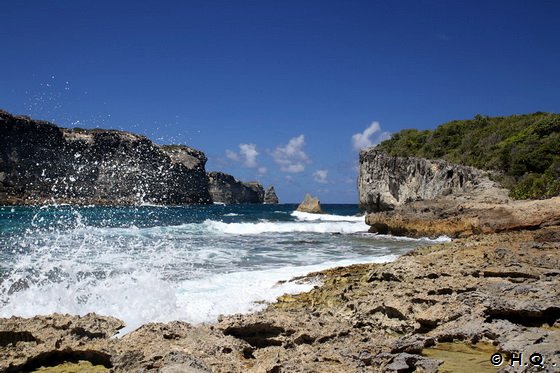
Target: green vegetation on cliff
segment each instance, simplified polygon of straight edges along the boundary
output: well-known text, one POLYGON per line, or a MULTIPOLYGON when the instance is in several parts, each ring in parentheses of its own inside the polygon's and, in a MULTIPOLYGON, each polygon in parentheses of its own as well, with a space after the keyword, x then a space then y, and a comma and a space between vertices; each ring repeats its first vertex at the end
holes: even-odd
POLYGON ((545 198, 560 195, 560 114, 536 112, 532 114, 501 117, 492 117, 477 115, 471 120, 452 121, 441 125, 434 130, 421 131, 413 129, 406 129, 394 134, 392 138, 379 144, 376 149, 382 150, 393 156, 420 157, 431 159, 443 159, 451 162, 501 172, 500 182, 511 191, 511 196, 518 199, 545 198))

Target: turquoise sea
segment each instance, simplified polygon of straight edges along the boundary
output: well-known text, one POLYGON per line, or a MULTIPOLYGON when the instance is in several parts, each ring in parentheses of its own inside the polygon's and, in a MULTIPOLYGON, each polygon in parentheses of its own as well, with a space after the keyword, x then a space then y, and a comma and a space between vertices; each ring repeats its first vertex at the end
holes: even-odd
POLYGON ((125 333, 147 322, 181 320, 193 323, 215 321, 219 315, 255 311, 282 294, 310 290, 316 283, 278 282, 330 267, 357 263, 389 261, 419 245, 429 243, 428 239, 417 240, 370 234, 357 205, 323 205, 327 214, 318 215, 295 212, 296 205, 220 205, 173 207, 151 206, 125 207, 74 206, 0 207, 0 318, 15 315, 28 317, 55 312, 77 314, 92 312, 118 317, 127 323, 125 333))

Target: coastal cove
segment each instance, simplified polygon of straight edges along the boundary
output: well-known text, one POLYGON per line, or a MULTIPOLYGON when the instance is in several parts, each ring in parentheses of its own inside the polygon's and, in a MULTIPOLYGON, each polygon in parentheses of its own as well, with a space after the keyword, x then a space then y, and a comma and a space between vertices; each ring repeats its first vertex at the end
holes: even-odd
MULTIPOLYGON (((539 368, 552 373, 560 363, 557 347, 560 342, 560 198, 557 194, 557 158, 546 158, 546 170, 528 168, 514 175, 501 168, 484 170, 448 160, 448 155, 430 159, 381 150, 390 141, 359 151, 358 204, 322 204, 308 193, 301 204, 280 204, 274 187, 264 188, 259 182, 243 182, 223 172, 205 172, 206 154, 185 145, 161 146, 144 137, 123 131, 69 129, 0 111, 0 125, 9 135, 1 138, 0 207, 0 372, 34 371, 42 367, 56 371, 77 362, 74 371, 93 368, 97 371, 184 372, 422 372, 475 371, 480 372, 511 371, 505 363, 522 354, 541 357, 539 368), (507 187, 506 178, 525 191, 546 192, 541 199, 527 200, 507 187)), ((527 150, 536 136, 555 157, 560 151, 551 137, 560 133, 559 116, 552 113, 466 121, 476 131, 512 121, 521 129, 528 117, 533 124, 527 137, 512 135, 527 150)))
POLYGON ((3 3, 0 70, 0 373, 560 373, 560 53, 560 1, 204 1, 8 1, 3 3))

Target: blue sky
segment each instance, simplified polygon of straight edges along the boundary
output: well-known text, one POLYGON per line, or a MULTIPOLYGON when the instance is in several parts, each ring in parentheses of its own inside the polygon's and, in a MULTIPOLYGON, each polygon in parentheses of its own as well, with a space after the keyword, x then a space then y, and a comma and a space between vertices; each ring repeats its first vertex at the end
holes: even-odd
POLYGON ((554 1, 112 1, 27 1, 9 1, 2 5, 0 76, 0 109, 48 120, 66 127, 115 128, 144 134, 159 143, 182 143, 203 150, 209 158, 207 170, 228 172, 242 180, 256 180, 275 187, 282 202, 299 202, 307 191, 318 196, 323 202, 356 203, 357 147, 370 145, 403 128, 429 129, 450 120, 472 118, 475 114, 506 115, 539 111, 560 112, 560 2, 554 1))

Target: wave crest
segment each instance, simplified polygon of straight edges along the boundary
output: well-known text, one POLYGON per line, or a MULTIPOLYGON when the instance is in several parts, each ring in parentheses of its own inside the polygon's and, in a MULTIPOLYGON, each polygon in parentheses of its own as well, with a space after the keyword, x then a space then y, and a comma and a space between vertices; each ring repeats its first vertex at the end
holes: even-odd
POLYGON ((276 222, 264 221, 253 223, 227 223, 211 220, 206 220, 204 224, 208 230, 218 233, 241 235, 255 235, 265 233, 290 233, 294 232, 307 233, 339 233, 348 234, 353 233, 366 232, 369 227, 362 221, 320 221, 298 222, 276 222))

